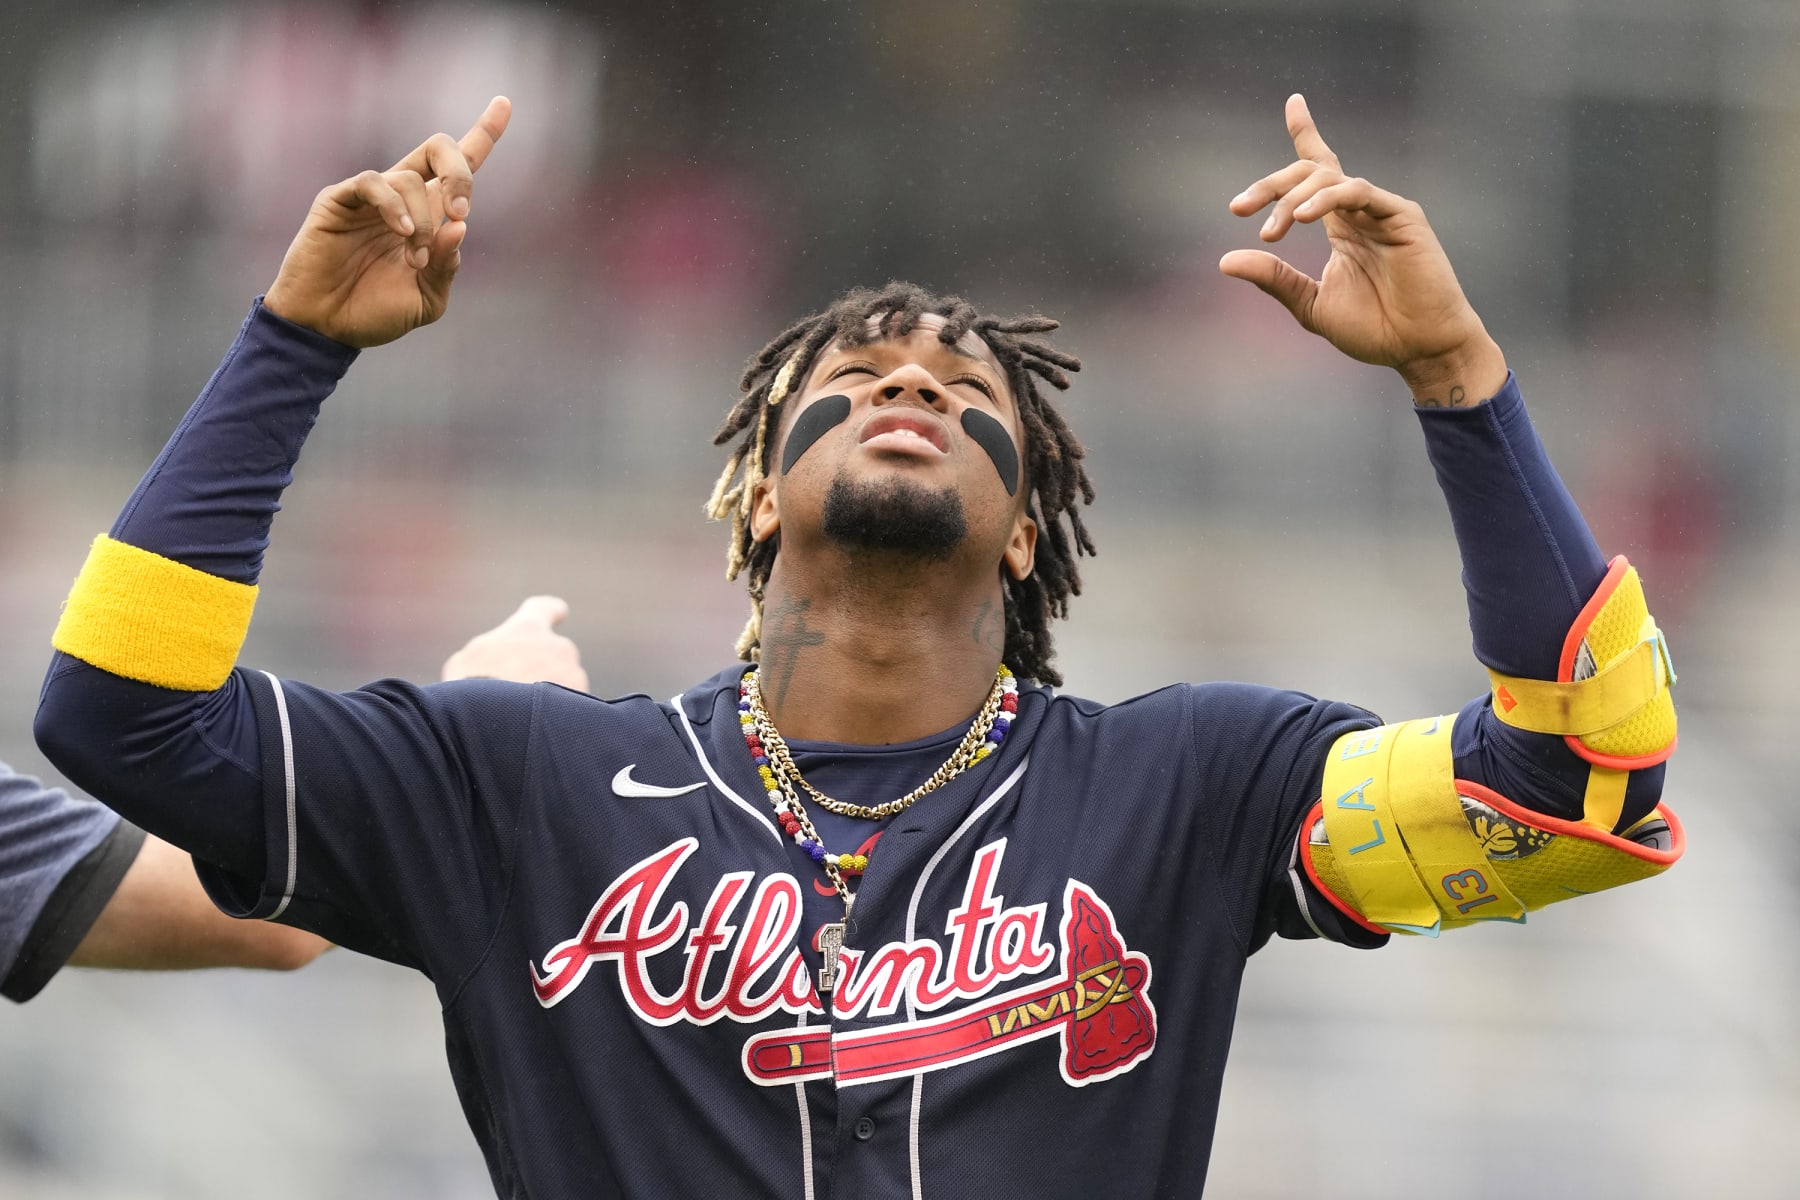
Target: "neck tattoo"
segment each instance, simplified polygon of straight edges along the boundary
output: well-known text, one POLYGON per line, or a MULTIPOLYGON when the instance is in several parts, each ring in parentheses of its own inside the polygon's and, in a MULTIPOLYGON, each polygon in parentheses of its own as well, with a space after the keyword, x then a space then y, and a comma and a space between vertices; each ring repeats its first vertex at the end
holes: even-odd
POLYGON ((1017 711, 1017 679, 1003 663, 987 698, 955 752, 925 782, 898 799, 872 806, 851 804, 828 797, 803 778, 786 744, 763 705, 758 669, 747 670, 740 681, 738 710, 741 729, 781 828, 818 864, 844 903, 844 919, 824 925, 818 937, 822 956, 818 990, 827 996, 834 989, 845 928, 856 897, 845 880, 861 875, 869 863, 866 855, 828 853, 799 795, 803 791, 815 802, 836 814, 878 821, 902 811, 992 754, 1004 740, 1017 711))

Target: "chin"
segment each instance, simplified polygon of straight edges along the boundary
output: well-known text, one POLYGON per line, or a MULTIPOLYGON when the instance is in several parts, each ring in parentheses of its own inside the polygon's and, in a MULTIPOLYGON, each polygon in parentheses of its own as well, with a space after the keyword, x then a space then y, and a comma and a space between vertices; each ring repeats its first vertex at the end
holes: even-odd
POLYGON ((927 486, 903 474, 885 474, 872 478, 857 478, 841 473, 834 479, 825 498, 822 529, 826 537, 849 549, 898 555, 926 562, 946 561, 967 538, 967 522, 960 495, 952 488, 927 486))

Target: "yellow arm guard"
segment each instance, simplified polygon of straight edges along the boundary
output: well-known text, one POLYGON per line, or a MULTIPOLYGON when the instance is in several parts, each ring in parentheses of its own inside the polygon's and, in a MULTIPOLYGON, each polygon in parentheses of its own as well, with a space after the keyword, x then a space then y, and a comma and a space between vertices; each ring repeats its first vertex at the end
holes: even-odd
POLYGON ((189 691, 216 691, 229 676, 246 636, 257 594, 256 586, 226 580, 103 535, 96 537, 85 565, 74 584, 52 640, 55 648, 112 674, 168 688, 189 691))
POLYGON ((1670 691, 1676 680, 1665 638, 1648 610, 1639 576, 1622 555, 1613 560, 1603 581, 1570 628, 1563 647, 1556 682, 1522 678, 1489 670, 1493 686, 1493 712, 1500 721, 1527 731, 1562 736, 1572 751, 1592 764, 1585 800, 1586 823, 1613 832, 1621 814, 1628 771, 1661 763, 1674 751, 1677 740, 1677 719, 1670 691))
POLYGON ((1436 935, 1440 930, 1496 920, 1524 923, 1527 912, 1572 896, 1603 890, 1658 874, 1682 855, 1685 834, 1674 814, 1661 806, 1619 836, 1585 822, 1567 821, 1524 809, 1478 783, 1455 779, 1451 746, 1452 715, 1351 733, 1339 739, 1328 753, 1320 803, 1308 816, 1299 856, 1309 877, 1326 898, 1356 923, 1372 931, 1436 935))

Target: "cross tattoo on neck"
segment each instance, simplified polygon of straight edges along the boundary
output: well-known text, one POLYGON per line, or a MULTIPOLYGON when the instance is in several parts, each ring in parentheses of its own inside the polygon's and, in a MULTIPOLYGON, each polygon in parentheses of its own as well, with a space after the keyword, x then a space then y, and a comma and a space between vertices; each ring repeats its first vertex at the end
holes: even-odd
POLYGON ((765 672, 763 680, 766 692, 777 706, 781 704, 791 683, 799 652, 805 648, 823 644, 826 640, 824 632, 807 627, 806 615, 812 606, 812 600, 783 596, 771 615, 770 631, 763 639, 762 663, 764 668, 774 667, 773 679, 765 672))

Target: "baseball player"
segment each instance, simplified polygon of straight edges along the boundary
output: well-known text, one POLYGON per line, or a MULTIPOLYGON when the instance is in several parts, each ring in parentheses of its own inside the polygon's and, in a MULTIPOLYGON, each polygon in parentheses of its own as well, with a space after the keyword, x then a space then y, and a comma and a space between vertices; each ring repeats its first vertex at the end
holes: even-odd
MULTIPOLYGON (((0 762, 0 995, 19 1003, 33 998, 63 966, 168 970, 226 966, 292 970, 308 964, 329 945, 317 936, 279 924, 236 920, 223 916, 205 895, 187 853, 139 829, 96 802, 45 786, 0 762)), ((472 639, 443 665, 443 679, 490 677, 526 682, 548 680, 586 691, 587 679, 574 644, 553 630, 567 614, 567 604, 553 596, 530 597, 503 624, 472 639)))
POLYGON ((667 702, 480 681, 421 688, 391 680, 339 695, 236 665, 273 511, 321 402, 358 355, 444 313, 481 169, 511 110, 498 98, 461 142, 437 134, 397 164, 326 188, 213 378, 110 532, 97 539, 60 624, 37 727, 41 745, 70 776, 199 859, 209 892, 231 913, 282 921, 425 972, 440 991, 453 1077, 502 1196, 1190 1196, 1203 1184, 1241 971, 1271 934, 1366 945, 1488 921, 1517 923, 1548 901, 1657 874, 1681 853, 1681 828, 1658 800, 1675 733, 1668 654, 1630 564, 1602 557, 1531 428, 1517 387, 1416 204, 1344 173, 1297 96, 1286 113, 1297 158, 1230 201, 1273 244, 1298 223, 1323 223, 1333 256, 1316 281, 1266 251, 1235 250, 1221 262, 1349 356, 1395 368, 1411 394, 1458 536, 1477 651, 1494 684, 1456 712, 1387 726, 1359 707, 1245 684, 1178 684, 1110 707, 1056 693, 1050 626, 1078 589, 1077 556, 1094 548, 1078 512, 1091 495, 1079 443, 1051 399, 1080 363, 1044 340, 1054 321, 998 318, 905 284, 854 293, 787 328, 752 360, 718 439, 733 446, 708 508, 731 525, 729 572, 746 576, 752 607, 736 664, 667 702))

